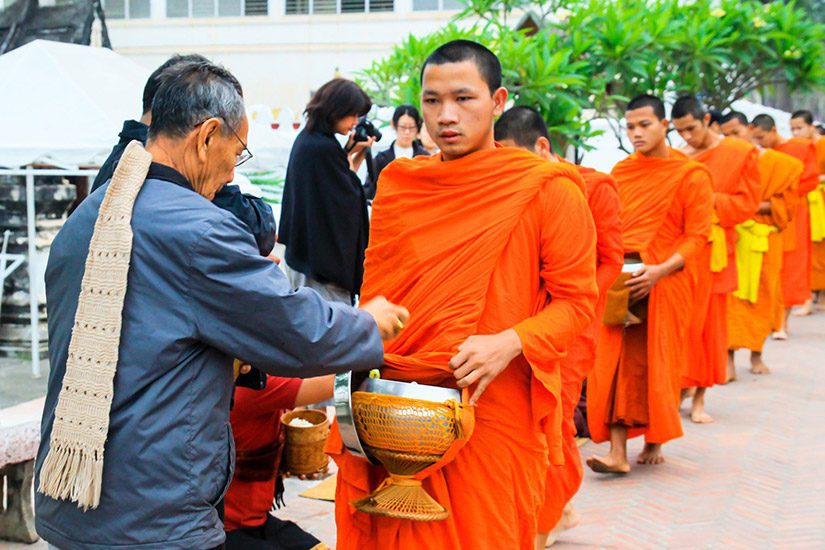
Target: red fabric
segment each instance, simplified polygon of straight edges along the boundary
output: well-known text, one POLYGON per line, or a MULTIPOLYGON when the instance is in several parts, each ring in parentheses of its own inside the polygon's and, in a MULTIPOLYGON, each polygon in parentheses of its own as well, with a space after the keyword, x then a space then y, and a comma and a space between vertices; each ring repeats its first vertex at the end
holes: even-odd
MULTIPOLYGON (((293 408, 302 381, 298 379, 273 377, 269 376, 265 389, 258 391, 246 388, 236 387, 233 408, 230 414, 230 421, 237 450, 255 450, 270 445, 278 440, 282 428, 280 418, 285 409, 293 408)), ((225 511, 224 528, 229 531, 244 527, 259 526, 265 522, 268 511, 272 508, 275 491, 275 479, 259 482, 242 481, 234 477, 224 499, 225 511)))
MULTIPOLYGON (((646 264, 660 264, 678 252, 689 262, 706 247, 710 232, 712 209, 712 187, 710 174, 704 166, 671 149, 667 158, 650 158, 636 152, 617 164, 612 173, 617 182, 622 209, 621 217, 624 252, 638 252, 646 264)), ((686 318, 689 314, 692 291, 692 282, 689 270, 681 270, 659 281, 649 295, 647 328, 648 424, 646 428, 633 428, 628 431, 630 438, 644 434, 647 442, 662 443, 683 435, 678 410, 680 376, 686 357, 686 318)), ((588 422, 592 439, 598 443, 609 438, 609 412, 611 408, 612 390, 618 367, 624 338, 624 328, 603 326, 600 333, 595 366, 588 377, 588 422)))
POLYGON ((777 146, 775 150, 788 154, 803 162, 804 170, 799 182, 798 193, 800 199, 797 205, 791 230, 785 232, 785 250, 781 273, 783 301, 786 307, 803 304, 811 297, 812 277, 812 268, 811 264, 812 244, 810 230, 810 213, 807 203, 807 194, 815 189, 818 183, 817 156, 815 145, 809 140, 798 138, 792 138, 777 146))
POLYGON ((543 533, 551 531, 561 518, 564 507, 577 492, 581 484, 583 472, 580 454, 575 440, 576 430, 574 414, 580 398, 582 382, 592 368, 595 360, 597 335, 602 323, 607 291, 621 272, 623 261, 620 218, 620 204, 616 183, 611 176, 582 166, 577 166, 585 181, 588 204, 595 223, 597 240, 597 285, 599 289, 599 300, 596 307, 596 316, 593 322, 571 345, 567 357, 563 360, 561 369, 563 421, 562 429, 564 465, 550 465, 545 485, 545 501, 538 518, 538 532, 543 533))
POLYGON ((344 451, 337 429, 332 432, 327 449, 339 465, 336 505, 338 548, 369 549, 469 548, 532 548, 536 531, 536 516, 543 500, 548 458, 562 462, 560 361, 572 341, 592 319, 597 295, 595 280, 595 230, 582 193, 583 183, 575 169, 548 162, 517 148, 488 149, 445 163, 439 156, 396 160, 382 172, 373 212, 362 299, 381 295, 410 309, 411 319, 399 337, 386 343, 384 377, 454 387, 455 379, 448 363, 460 344, 473 334, 494 334, 513 327, 521 339, 523 351, 490 385, 475 407, 475 431, 452 461, 423 479, 424 489, 451 512, 449 519, 437 522, 401 521, 359 513, 349 503, 370 493, 385 476, 383 469, 374 467, 344 451), (554 435, 550 450, 542 427, 549 422, 554 435))

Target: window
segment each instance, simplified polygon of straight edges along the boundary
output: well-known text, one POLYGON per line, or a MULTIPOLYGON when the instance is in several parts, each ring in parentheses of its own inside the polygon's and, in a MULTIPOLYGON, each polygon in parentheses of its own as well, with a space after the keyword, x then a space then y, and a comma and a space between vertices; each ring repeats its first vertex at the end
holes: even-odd
POLYGON ((413 11, 436 11, 459 10, 464 8, 461 0, 413 0, 413 11))
POLYGON ((109 19, 128 19, 149 18, 151 14, 150 9, 150 0, 103 0, 103 5, 105 17, 109 19))
POLYGON ((394 0, 286 0, 286 15, 305 14, 326 14, 359 13, 390 12, 394 11, 394 0))
MULTIPOLYGON (((167 0, 166 16, 171 18, 190 17, 194 18, 215 17, 231 17, 244 16, 267 15, 268 11, 268 0, 167 0)), ((137 0, 125 0, 133 2, 137 0)))

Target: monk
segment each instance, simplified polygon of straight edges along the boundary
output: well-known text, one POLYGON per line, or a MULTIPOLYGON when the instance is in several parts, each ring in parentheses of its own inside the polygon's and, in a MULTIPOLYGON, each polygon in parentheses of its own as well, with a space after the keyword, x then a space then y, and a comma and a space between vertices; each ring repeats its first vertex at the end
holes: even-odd
POLYGON ((713 197, 714 213, 709 254, 702 255, 701 265, 696 265, 697 289, 693 302, 698 314, 690 328, 692 336, 689 347, 690 357, 682 376, 683 391, 695 388, 690 416, 693 423, 708 423, 714 420, 705 410, 704 402, 707 387, 728 382, 728 370, 727 303, 730 293, 736 291, 738 283, 735 255, 736 226, 752 217, 758 209, 759 178, 757 149, 751 142, 732 137, 727 138, 709 129, 710 116, 698 99, 689 95, 678 98, 673 106, 671 116, 672 124, 687 144, 682 151, 693 159, 706 165, 713 177, 713 197))
MULTIPOLYGON (((819 183, 817 189, 809 193, 807 197, 811 219, 811 229, 812 251, 811 255, 812 273, 811 288, 817 296, 817 306, 821 309, 825 309, 825 140, 819 134, 814 122, 812 112, 805 110, 798 110, 793 113, 790 122, 793 137, 809 140, 815 144, 819 177, 819 183)), ((811 314, 814 308, 811 299, 797 312, 801 314, 811 314)))
MULTIPOLYGON (((595 366, 587 380, 587 411, 591 437, 595 442, 610 441, 610 453, 605 456, 591 456, 586 462, 594 472, 624 474, 630 471, 626 447, 628 437, 645 435, 645 446, 637 461, 640 465, 663 463, 662 444, 683 435, 679 414, 680 377, 687 359, 687 328, 693 289, 692 274, 685 267, 707 244, 711 229, 713 195, 711 177, 705 166, 668 147, 666 139, 669 124, 661 99, 642 94, 631 101, 626 110, 627 135, 636 151, 614 167, 612 174, 617 182, 621 204, 622 235, 626 266, 622 271, 630 271, 630 278, 624 284, 629 291, 624 325, 604 326, 600 332, 595 366)), ((608 295, 608 310, 614 308, 608 295)))
MULTIPOLYGON (((774 328, 777 310, 783 309, 781 297, 781 273, 783 254, 783 233, 789 225, 799 200, 796 191, 803 168, 801 161, 772 149, 759 149, 760 199, 758 212, 748 221, 737 226, 736 259, 739 283, 737 291, 728 296, 728 316, 729 378, 735 381, 734 351, 742 348, 750 350, 751 373, 764 374, 771 372, 762 359, 763 344, 774 328)), ((747 140, 751 139, 747 118, 743 113, 733 111, 725 115, 721 125, 724 135, 747 140)))
POLYGON ((778 133, 774 119, 770 115, 761 114, 754 117, 750 127, 753 140, 764 148, 770 148, 790 155, 802 161, 805 167, 797 189, 800 200, 797 205, 793 224, 783 233, 784 252, 782 268, 782 292, 785 309, 782 328, 773 334, 775 339, 782 340, 787 338, 787 323, 792 307, 804 305, 811 295, 811 237, 810 214, 806 198, 808 194, 816 189, 818 182, 815 145, 808 140, 794 137, 787 140, 778 133))
MULTIPOLYGON (((615 182, 611 176, 586 167, 575 165, 585 182, 588 205, 595 221, 597 241, 596 275, 599 291, 599 300, 596 307, 596 318, 587 330, 572 343, 567 356, 561 363, 562 389, 564 466, 551 465, 547 474, 544 505, 539 515, 536 549, 540 550, 554 543, 559 533, 576 525, 578 521, 571 500, 580 487, 583 475, 581 459, 575 437, 576 433, 574 413, 580 399, 582 383, 594 365, 598 330, 602 323, 606 293, 621 271, 623 260, 619 215, 620 205, 615 182)), ((553 152, 546 123, 540 114, 530 107, 516 106, 505 112, 495 124, 495 140, 505 147, 518 147, 532 152, 549 162, 565 162, 553 152)))
POLYGON ((533 549, 538 513, 544 499, 544 482, 549 462, 563 464, 560 363, 574 339, 591 323, 597 299, 595 229, 583 192, 584 184, 575 168, 546 161, 526 151, 496 146, 493 131, 494 117, 502 113, 509 93, 501 85, 501 64, 490 50, 474 42, 459 39, 439 47, 426 59, 421 72, 423 118, 440 151, 436 156, 395 160, 381 174, 372 214, 370 244, 366 254, 362 300, 383 292, 403 298, 412 313, 402 337, 385 346, 384 378, 464 389, 474 407, 475 425, 461 449, 423 475, 423 488, 451 514, 444 521, 418 522, 364 514, 349 504, 373 492, 386 476, 383 468, 373 466, 345 450, 337 430, 333 431, 327 448, 340 467, 335 501, 338 549, 533 549))

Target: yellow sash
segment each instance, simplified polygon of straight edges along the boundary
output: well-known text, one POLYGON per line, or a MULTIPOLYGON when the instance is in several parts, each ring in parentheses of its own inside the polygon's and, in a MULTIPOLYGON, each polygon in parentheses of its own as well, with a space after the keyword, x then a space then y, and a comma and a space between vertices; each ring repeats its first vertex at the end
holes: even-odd
POLYGON ((724 229, 720 226, 718 217, 715 212, 713 214, 711 232, 709 240, 712 244, 711 249, 711 271, 715 273, 721 272, 727 267, 728 263, 726 236, 724 229))
POLYGON ((738 275, 738 288, 732 294, 738 298, 753 303, 757 303, 758 291, 764 253, 768 251, 769 243, 768 236, 772 233, 777 231, 776 227, 749 220, 735 227, 738 237, 735 252, 738 275))
POLYGON ((807 194, 810 213, 811 240, 814 242, 820 242, 825 240, 825 183, 820 183, 816 189, 807 194))

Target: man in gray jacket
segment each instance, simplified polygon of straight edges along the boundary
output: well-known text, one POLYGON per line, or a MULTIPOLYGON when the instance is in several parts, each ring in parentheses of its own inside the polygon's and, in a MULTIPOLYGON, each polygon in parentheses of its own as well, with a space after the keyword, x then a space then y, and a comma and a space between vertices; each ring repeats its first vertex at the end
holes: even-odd
MULTIPOLYGON (((239 220, 210 202, 217 190, 233 176, 234 167, 248 153, 245 143, 248 127, 239 83, 229 72, 206 61, 176 65, 156 95, 146 150, 153 159, 133 207, 131 225, 133 235, 107 431, 99 501, 84 511, 75 495, 53 498, 43 493, 44 461, 49 454, 53 429, 67 421, 63 413, 56 414, 58 401, 77 399, 76 381, 64 377, 78 360, 69 350, 80 296, 89 290, 81 287, 92 237, 104 193, 92 194, 69 219, 52 246, 46 277, 48 303, 51 371, 42 424, 42 438, 37 460, 36 524, 38 533, 52 545, 63 550, 118 548, 162 549, 217 548, 225 541, 223 527, 216 508, 231 480, 234 456, 229 421, 229 404, 233 386, 232 362, 235 357, 278 376, 309 377, 335 372, 377 368, 383 361, 382 338, 393 338, 407 320, 407 311, 380 298, 359 309, 324 301, 311 289, 293 291, 275 264, 259 255, 255 241, 239 220)), ((62 463, 62 472, 78 471, 69 463, 62 463)))

